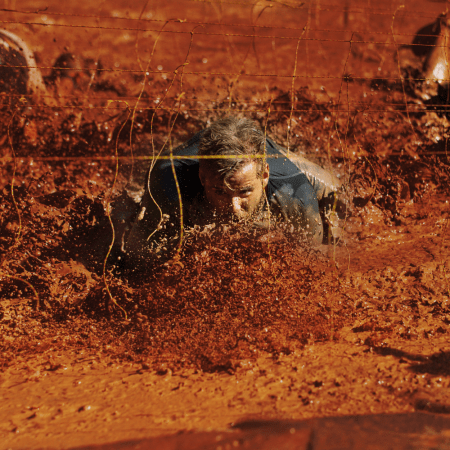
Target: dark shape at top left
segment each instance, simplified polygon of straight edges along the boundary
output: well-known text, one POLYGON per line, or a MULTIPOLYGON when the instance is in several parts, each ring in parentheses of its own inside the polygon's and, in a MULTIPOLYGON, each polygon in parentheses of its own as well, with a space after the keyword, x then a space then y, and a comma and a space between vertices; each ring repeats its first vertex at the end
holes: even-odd
POLYGON ((30 96, 33 101, 43 101, 48 104, 52 102, 49 96, 41 73, 37 67, 34 54, 23 40, 12 32, 5 30, 0 30, 0 95, 7 98, 1 103, 6 104, 16 104, 25 95, 30 96))

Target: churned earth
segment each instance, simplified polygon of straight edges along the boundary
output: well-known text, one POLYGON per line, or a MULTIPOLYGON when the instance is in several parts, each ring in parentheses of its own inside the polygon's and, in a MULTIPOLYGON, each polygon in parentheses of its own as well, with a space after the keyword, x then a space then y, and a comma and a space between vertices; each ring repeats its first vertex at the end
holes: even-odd
POLYGON ((424 100, 428 88, 419 77, 424 57, 410 46, 418 29, 432 22, 442 10, 440 3, 409 2, 405 7, 390 1, 362 4, 354 2, 268 3, 144 2, 135 8, 118 1, 100 3, 94 11, 86 1, 63 10, 56 2, 7 2, 4 27, 22 36, 34 50, 53 102, 4 96, 1 114, 0 245, 0 448, 76 448, 127 441, 122 448, 332 448, 359 448, 369 441, 375 446, 387 439, 394 448, 444 448, 450 444, 448 416, 450 412, 450 228, 448 130, 447 105, 440 95, 424 100), (114 271, 108 249, 114 237, 109 218, 114 218, 116 237, 124 225, 115 219, 122 213, 131 219, 151 155, 168 151, 221 115, 244 113, 258 121, 274 140, 337 172, 344 183, 348 206, 342 215, 343 237, 314 251, 301 246, 287 230, 277 229, 261 235, 251 230, 217 227, 187 232, 177 257, 136 280, 114 271), (85 66, 80 77, 51 80, 50 67, 63 52, 76 52, 85 66))

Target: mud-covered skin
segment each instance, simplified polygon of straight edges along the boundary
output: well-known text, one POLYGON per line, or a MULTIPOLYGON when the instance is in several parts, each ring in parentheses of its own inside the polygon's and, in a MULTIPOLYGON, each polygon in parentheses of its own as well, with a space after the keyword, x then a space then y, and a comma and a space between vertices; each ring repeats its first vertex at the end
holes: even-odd
MULTIPOLYGON (((189 141, 174 151, 174 156, 187 156, 187 159, 164 160, 158 161, 148 174, 147 181, 148 188, 144 195, 138 216, 126 241, 127 264, 131 266, 145 267, 149 261, 163 255, 164 259, 170 255, 170 251, 177 242, 181 227, 180 202, 182 206, 183 227, 187 229, 211 224, 218 221, 213 209, 206 197, 204 188, 199 177, 199 160, 193 159, 197 154, 202 132, 199 132, 189 141), (157 245, 165 248, 154 253, 157 245), (174 179, 172 164, 175 169, 177 180, 174 179)), ((269 229, 271 225, 281 221, 293 225, 298 234, 299 241, 305 240, 314 246, 321 245, 323 237, 323 229, 322 220, 319 212, 318 195, 326 191, 320 182, 315 183, 316 191, 305 174, 282 153, 271 139, 267 139, 267 162, 269 166, 269 181, 265 191, 266 202, 262 196, 260 209, 251 219, 256 227, 269 229)))

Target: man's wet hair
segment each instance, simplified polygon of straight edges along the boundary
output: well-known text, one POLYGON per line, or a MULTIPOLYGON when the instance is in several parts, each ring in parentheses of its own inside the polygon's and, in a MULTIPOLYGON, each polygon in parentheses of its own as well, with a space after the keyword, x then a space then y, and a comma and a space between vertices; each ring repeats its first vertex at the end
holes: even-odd
POLYGON ((262 176, 265 165, 265 157, 264 159, 266 140, 264 134, 257 123, 247 118, 241 118, 232 116, 215 121, 204 131, 199 144, 199 153, 200 165, 206 169, 209 173, 219 173, 225 180, 248 162, 253 161, 257 162, 258 172, 258 176, 262 176), (202 156, 214 157, 202 159, 202 156))

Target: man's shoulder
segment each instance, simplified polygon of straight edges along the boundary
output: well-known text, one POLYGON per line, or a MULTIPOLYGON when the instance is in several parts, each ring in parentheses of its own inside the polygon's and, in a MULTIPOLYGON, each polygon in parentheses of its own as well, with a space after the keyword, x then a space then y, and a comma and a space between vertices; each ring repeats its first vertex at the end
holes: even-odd
POLYGON ((190 139, 177 147, 171 152, 164 155, 156 164, 152 171, 154 174, 159 173, 164 173, 168 172, 172 173, 172 167, 174 167, 177 173, 186 171, 190 172, 194 168, 198 166, 198 161, 197 157, 199 149, 198 147, 201 137, 202 130, 190 139), (171 154, 175 158, 170 158, 171 154))
POLYGON ((270 180, 279 180, 298 177, 303 178, 304 174, 286 155, 286 150, 280 146, 270 138, 266 138, 268 144, 266 148, 267 157, 267 161, 269 165, 270 175, 270 180))

